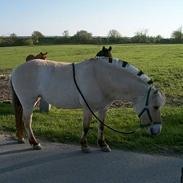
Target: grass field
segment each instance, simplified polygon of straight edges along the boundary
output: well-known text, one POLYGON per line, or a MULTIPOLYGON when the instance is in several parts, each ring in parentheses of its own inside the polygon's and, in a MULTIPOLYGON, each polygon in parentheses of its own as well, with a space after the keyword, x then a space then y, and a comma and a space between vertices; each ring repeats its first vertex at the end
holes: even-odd
MULTIPOLYGON (((170 152, 183 153, 183 91, 183 45, 138 45, 130 44, 128 45, 113 45, 113 56, 127 61, 142 70, 154 80, 155 85, 165 93, 166 97, 166 104, 162 111, 162 116, 164 123, 164 127, 160 136, 155 137, 151 137, 146 134, 144 130, 128 136, 116 134, 106 129, 106 136, 110 145, 123 149, 127 149, 150 152, 170 152)), ((61 110, 54 108, 47 114, 41 114, 37 111, 35 111, 33 119, 33 128, 36 135, 47 138, 51 140, 63 142, 70 142, 75 143, 79 141, 81 130, 81 126, 82 114, 81 110, 61 110)), ((19 64, 24 63, 27 55, 31 53, 35 54, 41 51, 48 51, 48 58, 52 60, 73 62, 77 62, 92 57, 94 57, 101 46, 91 45, 60 45, 58 46, 46 46, 24 47, 12 47, 0 48, 0 70, 4 69, 13 68, 19 64)), ((131 108, 122 108, 118 109, 110 109, 107 118, 107 123, 118 129, 130 130, 136 128, 138 125, 138 118, 131 108)), ((4 131, 15 132, 14 118, 11 106, 7 104, 0 104, 0 128, 4 131)), ((91 125, 92 129, 89 134, 89 142, 95 145, 96 141, 97 127, 95 119, 93 120, 91 125)))

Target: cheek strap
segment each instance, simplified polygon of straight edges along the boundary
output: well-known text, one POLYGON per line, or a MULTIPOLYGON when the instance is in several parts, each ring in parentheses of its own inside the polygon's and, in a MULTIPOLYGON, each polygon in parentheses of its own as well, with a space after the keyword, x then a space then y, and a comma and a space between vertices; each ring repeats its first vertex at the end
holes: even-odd
POLYGON ((152 88, 150 87, 148 91, 146 99, 145 106, 142 110, 138 115, 139 118, 146 112, 149 119, 151 123, 149 124, 144 124, 146 125, 140 124, 140 127, 148 127, 152 125, 159 124, 161 124, 161 122, 153 122, 151 114, 149 108, 148 109, 149 101, 150 93, 152 88))

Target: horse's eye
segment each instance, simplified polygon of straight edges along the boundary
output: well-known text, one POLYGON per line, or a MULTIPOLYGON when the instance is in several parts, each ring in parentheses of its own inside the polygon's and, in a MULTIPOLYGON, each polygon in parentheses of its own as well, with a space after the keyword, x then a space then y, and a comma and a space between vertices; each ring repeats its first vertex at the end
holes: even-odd
POLYGON ((154 106, 154 109, 157 110, 159 109, 159 106, 154 106))

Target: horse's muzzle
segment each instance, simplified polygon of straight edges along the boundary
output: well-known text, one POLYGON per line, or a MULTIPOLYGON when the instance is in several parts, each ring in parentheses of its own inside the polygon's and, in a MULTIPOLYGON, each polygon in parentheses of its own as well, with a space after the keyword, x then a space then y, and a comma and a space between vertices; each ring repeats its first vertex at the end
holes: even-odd
POLYGON ((148 130, 149 134, 152 135, 157 135, 161 133, 162 125, 160 124, 154 124, 150 126, 148 130))

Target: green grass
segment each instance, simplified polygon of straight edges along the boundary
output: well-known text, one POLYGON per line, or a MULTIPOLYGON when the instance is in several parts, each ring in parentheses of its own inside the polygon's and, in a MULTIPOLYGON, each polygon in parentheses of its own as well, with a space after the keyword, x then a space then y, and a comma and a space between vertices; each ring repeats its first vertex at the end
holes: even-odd
MULTIPOLYGON (((120 135, 107 130, 106 131, 106 136, 109 143, 111 145, 118 148, 149 152, 170 152, 183 153, 183 68, 183 45, 140 45, 130 44, 128 45, 113 45, 113 56, 127 61, 142 70, 154 80, 156 86, 159 88, 165 93, 167 102, 165 106, 162 110, 162 116, 164 123, 161 135, 155 137, 151 137, 143 130, 140 131, 132 135, 120 135)), ((37 136, 47 138, 54 141, 78 143, 80 137, 82 126, 82 110, 63 110, 52 108, 49 114, 41 114, 37 111, 34 112, 33 121, 33 128, 37 136)), ((41 51, 48 51, 48 58, 52 60, 73 62, 77 62, 95 56, 97 52, 101 47, 96 45, 60 45, 56 46, 46 46, 24 47, 14 47, 0 48, 0 69, 10 69, 20 64, 25 62, 25 57, 31 53, 35 54, 41 51)), ((118 109, 110 109, 107 118, 107 123, 115 128, 128 131, 137 127, 139 122, 137 117, 131 108, 122 108, 118 109)), ((10 104, 0 104, 0 128, 3 131, 15 132, 14 116, 10 104)), ((91 129, 88 136, 89 143, 96 144, 97 127, 96 120, 92 120, 91 129)))
MULTIPOLYGON (((112 147, 137 151, 152 153, 183 153, 183 107, 164 107, 162 111, 162 117, 164 122, 162 132, 159 136, 150 136, 145 129, 138 131, 134 134, 128 135, 122 135, 118 134, 106 129, 105 134, 108 142, 112 147)), ((60 109, 52 108, 49 114, 41 114, 36 110, 34 111, 33 122, 33 128, 36 135, 43 138, 48 140, 66 143, 79 143, 80 136, 82 128, 82 110, 64 110, 60 109)), ((110 109, 107 115, 107 124, 117 129, 125 131, 130 131, 135 129, 139 126, 139 121, 137 116, 131 108, 122 108, 118 109, 110 109)), ((13 112, 12 108, 10 104, 0 104, 1 111, 0 118, 0 127, 1 131, 11 132, 15 134, 15 125, 13 112)), ((91 128, 88 135, 88 140, 90 144, 96 144, 97 134, 97 128, 98 126, 97 122, 94 118, 91 123, 91 128)))

